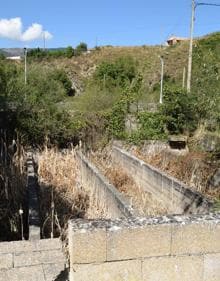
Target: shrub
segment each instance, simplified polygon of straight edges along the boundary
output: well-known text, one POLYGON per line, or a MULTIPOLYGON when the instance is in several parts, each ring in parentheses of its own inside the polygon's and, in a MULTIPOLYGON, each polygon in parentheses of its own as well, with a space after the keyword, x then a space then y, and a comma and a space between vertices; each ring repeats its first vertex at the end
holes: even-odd
POLYGON ((147 139, 148 140, 153 140, 162 139, 166 137, 164 130, 165 121, 163 115, 159 114, 161 113, 154 112, 156 113, 150 112, 142 112, 138 114, 138 117, 139 127, 138 134, 140 139, 143 140, 147 139))
POLYGON ((86 52, 88 48, 86 43, 82 42, 80 44, 76 46, 75 53, 76 55, 80 55, 84 52, 86 52))
POLYGON ((166 87, 164 92, 164 96, 163 100, 164 102, 160 109, 161 114, 165 117, 166 125, 167 128, 170 133, 175 134, 187 132, 191 132, 196 129, 197 124, 199 119, 197 107, 197 97, 192 94, 188 94, 184 91, 182 89, 174 87, 170 88, 166 87))
POLYGON ((123 87, 128 84, 132 82, 136 75, 136 64, 132 57, 127 56, 129 57, 121 57, 116 60, 113 62, 106 61, 101 63, 98 67, 95 73, 95 77, 101 85, 102 82, 104 84, 103 85, 108 87, 117 86, 123 87))

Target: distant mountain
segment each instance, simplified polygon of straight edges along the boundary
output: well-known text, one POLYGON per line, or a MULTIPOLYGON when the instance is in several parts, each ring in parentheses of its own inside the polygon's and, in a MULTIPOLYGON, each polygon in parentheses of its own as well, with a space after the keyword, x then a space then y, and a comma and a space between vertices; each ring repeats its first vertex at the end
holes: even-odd
MULTIPOLYGON (((0 54, 1 53, 7 57, 16 56, 23 56, 24 52, 24 49, 22 48, 1 48, 0 50, 0 54)), ((66 48, 48 48, 45 50, 52 51, 64 50, 66 48)), ((32 49, 37 49, 35 48, 29 48, 32 49)))
POLYGON ((6 56, 8 57, 15 56, 22 56, 24 51, 23 50, 22 48, 2 48, 1 50, 0 48, 0 52, 6 56))

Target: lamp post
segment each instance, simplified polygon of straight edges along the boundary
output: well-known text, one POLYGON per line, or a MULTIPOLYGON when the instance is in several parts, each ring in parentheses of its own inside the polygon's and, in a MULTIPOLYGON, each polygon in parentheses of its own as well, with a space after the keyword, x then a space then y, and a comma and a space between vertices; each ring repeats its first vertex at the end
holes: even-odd
POLYGON ((25 78, 24 76, 25 82, 25 86, 27 83, 27 49, 25 46, 24 50, 24 54, 25 64, 25 78))
POLYGON ((160 92, 160 96, 159 103, 162 104, 163 102, 163 84, 164 70, 164 61, 163 56, 158 57, 160 58, 161 64, 161 83, 160 92))

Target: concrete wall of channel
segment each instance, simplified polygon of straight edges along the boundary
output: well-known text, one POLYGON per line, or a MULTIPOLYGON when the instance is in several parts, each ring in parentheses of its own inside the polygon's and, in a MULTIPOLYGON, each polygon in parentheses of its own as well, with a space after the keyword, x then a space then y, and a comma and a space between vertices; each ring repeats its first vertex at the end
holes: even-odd
POLYGON ((93 164, 79 151, 76 156, 79 164, 81 176, 81 185, 89 192, 91 199, 95 201, 94 204, 98 206, 101 203, 104 207, 107 217, 112 219, 116 218, 125 217, 129 217, 134 215, 134 212, 130 206, 130 204, 122 194, 111 184, 109 182, 93 164))
POLYGON ((93 221, 78 220, 69 222, 69 242, 70 264, 70 281, 162 281, 187 281, 191 280, 196 281, 220 281, 220 213, 218 214, 183 216, 178 215, 156 218, 144 218, 124 219, 112 221, 97 220, 93 221))
POLYGON ((150 192, 154 197, 157 200, 172 214, 188 214, 205 213, 209 212, 210 208, 212 207, 212 203, 210 202, 201 194, 192 190, 187 186, 183 183, 152 166, 132 155, 128 152, 118 147, 113 146, 112 153, 112 158, 116 165, 120 166, 132 177, 136 184, 140 186, 143 190, 143 192, 150 192))

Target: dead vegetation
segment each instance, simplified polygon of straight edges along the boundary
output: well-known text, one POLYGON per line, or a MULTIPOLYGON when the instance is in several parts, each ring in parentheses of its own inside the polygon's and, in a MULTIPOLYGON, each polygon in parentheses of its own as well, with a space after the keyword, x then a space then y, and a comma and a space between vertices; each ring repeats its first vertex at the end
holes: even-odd
POLYGON ((16 150, 12 150, 12 145, 8 145, 7 137, 6 133, 1 136, 0 141, 0 230, 0 241, 6 241, 19 240, 27 234, 21 231, 22 219, 25 225, 26 215, 26 210, 25 197, 26 193, 25 186, 26 175, 25 168, 25 155, 23 147, 20 145, 19 138, 16 141, 16 150), (21 221, 21 217, 19 214, 19 210, 23 210, 24 214, 21 221))
POLYGON ((217 163, 211 160, 209 154, 202 152, 191 152, 181 156, 175 156, 165 152, 165 151, 147 156, 137 150, 133 153, 135 153, 137 157, 143 160, 147 163, 160 169, 172 176, 183 182, 197 191, 200 192, 211 199, 220 199, 220 189, 218 188, 212 189, 209 184, 210 178, 214 173, 218 167, 217 163))
POLYGON ((47 147, 38 155, 38 171, 40 190, 40 207, 42 219, 42 234, 43 238, 50 236, 55 237, 60 236, 67 227, 68 220, 74 218, 83 218, 89 205, 89 197, 80 185, 78 181, 78 166, 75 157, 75 153, 74 149, 61 152, 55 148, 49 149, 47 147))
POLYGON ((100 151, 91 154, 91 159, 115 187, 122 193, 130 200, 130 205, 137 211, 140 216, 157 216, 166 214, 169 211, 165 209, 161 203, 154 198, 151 193, 143 191, 143 189, 135 183, 131 176, 124 171, 122 167, 116 166, 112 160, 110 151, 109 153, 107 148, 105 151, 100 151))
POLYGON ((72 149, 60 151, 56 148, 48 149, 46 146, 43 151, 38 154, 38 172, 40 191, 40 206, 42 221, 42 238, 51 237, 58 237, 63 234, 64 234, 67 228, 68 220, 72 219, 81 218, 95 219, 96 218, 107 218, 107 214, 106 209, 101 200, 95 196, 91 190, 87 190, 81 185, 80 170, 80 166, 76 158, 76 151, 72 149))

